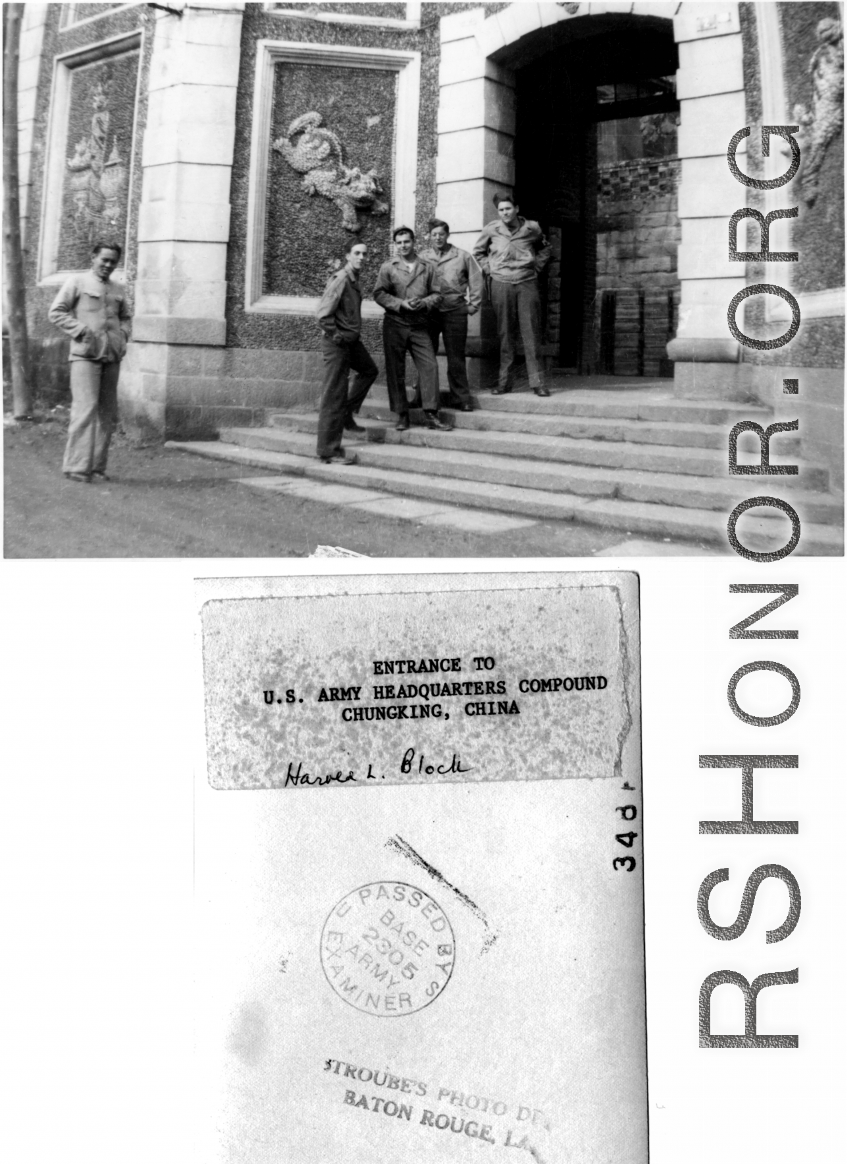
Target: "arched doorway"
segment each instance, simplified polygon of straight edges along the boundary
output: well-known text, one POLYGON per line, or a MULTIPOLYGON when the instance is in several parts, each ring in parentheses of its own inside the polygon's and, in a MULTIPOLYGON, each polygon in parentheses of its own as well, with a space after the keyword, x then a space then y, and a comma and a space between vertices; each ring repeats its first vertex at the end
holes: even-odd
MULTIPOLYGON (((737 4, 730 2, 720 12, 687 3, 592 3, 512 4, 493 13, 479 8, 442 17, 436 181, 438 214, 452 223, 455 243, 471 250, 483 223, 493 218, 492 195, 501 188, 517 191, 523 213, 559 228, 560 269, 549 274, 548 354, 554 363, 585 372, 652 377, 673 372, 675 395, 741 398, 746 390, 736 342, 726 331, 726 304, 745 284, 744 272, 725 259, 728 218, 738 205, 738 186, 726 167, 726 141, 746 117, 742 41, 737 4), (560 141, 551 147, 553 125, 560 141)), ((477 385, 486 387, 497 345, 484 314, 473 321, 468 354, 477 357, 477 385)))
POLYGON ((674 90, 678 58, 671 20, 612 14, 569 25, 558 47, 546 31, 518 45, 506 58, 515 75, 516 115, 515 150, 515 188, 525 214, 539 220, 553 243, 554 257, 546 278, 546 340, 555 365, 571 372, 625 376, 672 376, 665 349, 672 337, 679 296, 676 255, 680 234, 676 197, 679 166, 676 151, 679 104, 674 90))

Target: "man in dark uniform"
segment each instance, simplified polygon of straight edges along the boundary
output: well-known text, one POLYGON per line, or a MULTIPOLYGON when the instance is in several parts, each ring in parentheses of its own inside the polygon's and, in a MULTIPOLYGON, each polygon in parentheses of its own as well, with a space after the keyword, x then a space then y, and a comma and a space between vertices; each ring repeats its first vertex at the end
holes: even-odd
POLYGON ((523 343, 530 386, 537 396, 549 396, 550 392, 544 383, 539 365, 540 334, 541 330, 538 276, 550 259, 551 249, 538 223, 519 216, 519 206, 510 195, 500 194, 493 198, 499 218, 487 224, 474 247, 473 254, 484 272, 490 276, 490 294, 497 320, 500 348, 500 368, 498 385, 493 394, 509 393, 512 389, 517 337, 519 332, 523 343))
POLYGON ((409 227, 398 227, 393 235, 398 254, 381 266, 373 297, 385 310, 383 337, 390 407, 398 416, 396 428, 401 431, 409 428, 409 406, 406 394, 405 375, 405 352, 410 352, 419 377, 419 385, 427 426, 434 429, 448 430, 452 427, 438 417, 439 403, 438 368, 428 329, 428 313, 440 305, 441 297, 436 288, 436 274, 434 266, 421 260, 415 252, 415 234, 409 227))
POLYGON ((342 432, 364 432, 354 418, 377 375, 378 368, 361 341, 361 295, 359 271, 367 251, 366 244, 357 241, 349 243, 344 267, 330 279, 318 306, 317 317, 323 333, 322 344, 324 364, 324 373, 318 425, 317 456, 326 463, 338 460, 348 464, 356 462, 355 454, 346 454, 341 446, 342 432), (357 374, 348 393, 348 379, 351 368, 357 374))

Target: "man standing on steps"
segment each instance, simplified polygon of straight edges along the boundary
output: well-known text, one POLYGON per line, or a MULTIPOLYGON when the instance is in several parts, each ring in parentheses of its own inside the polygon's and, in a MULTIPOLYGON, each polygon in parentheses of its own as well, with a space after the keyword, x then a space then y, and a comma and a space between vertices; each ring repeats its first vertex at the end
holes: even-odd
POLYGON ((341 444, 343 431, 360 433, 366 431, 353 419, 378 373, 377 367, 361 341, 361 294, 359 274, 367 249, 365 244, 354 240, 348 245, 344 266, 328 283, 318 306, 317 317, 323 333, 322 342, 324 370, 318 425, 317 457, 326 463, 339 460, 347 464, 356 463, 355 454, 345 454, 341 444), (351 368, 357 374, 348 392, 348 379, 351 368))
POLYGON ((467 374, 465 352, 468 329, 468 318, 479 310, 481 301, 482 277, 479 266, 470 254, 449 243, 449 225, 442 220, 434 219, 429 222, 431 248, 420 252, 420 256, 435 265, 438 277, 437 285, 442 299, 441 306, 429 314, 429 331, 435 354, 438 350, 439 337, 443 334, 448 370, 448 381, 452 396, 451 405, 459 411, 471 412, 473 407, 467 374))
POLYGON ((398 416, 396 427, 400 432, 409 428, 409 406, 406 394, 405 375, 405 359, 407 351, 411 354, 418 376, 426 423, 429 428, 448 431, 451 427, 439 418, 438 411, 440 402, 437 364, 428 330, 428 313, 441 305, 441 297, 436 288, 435 267, 430 263, 422 261, 415 252, 415 234, 410 228, 401 226, 394 231, 393 238, 399 253, 380 268, 373 299, 385 310, 383 337, 390 407, 398 416))
POLYGON ((550 259, 551 249, 538 223, 519 216, 519 206, 509 194, 497 194, 493 200, 499 217, 486 225, 472 252, 484 272, 490 276, 490 296, 497 320, 500 349, 500 365, 498 385, 493 394, 512 392, 516 340, 519 331, 523 343, 530 386, 537 396, 550 396, 548 388, 544 385, 539 366, 540 333, 540 300, 538 276, 550 259))

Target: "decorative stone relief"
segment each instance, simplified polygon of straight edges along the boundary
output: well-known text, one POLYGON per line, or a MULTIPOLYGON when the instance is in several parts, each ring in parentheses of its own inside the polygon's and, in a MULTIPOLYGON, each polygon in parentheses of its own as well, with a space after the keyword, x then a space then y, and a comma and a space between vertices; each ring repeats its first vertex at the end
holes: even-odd
POLYGON ((810 61, 809 70, 812 80, 812 111, 800 104, 795 106, 793 116, 802 129, 803 167, 801 174, 801 187, 806 206, 812 206, 818 197, 818 177, 828 146, 838 133, 843 132, 844 105, 844 62, 843 27, 837 19, 825 18, 818 23, 816 33, 819 44, 810 61))
POLYGON ((301 186, 309 195, 320 195, 332 201, 342 214, 342 224, 347 231, 357 233, 363 228, 358 216, 358 211, 368 211, 372 214, 383 215, 388 211, 388 205, 377 198, 383 192, 379 176, 374 168, 363 173, 359 167, 347 167, 344 163, 343 147, 336 134, 321 125, 322 117, 318 112, 309 112, 291 121, 286 136, 275 140, 272 147, 280 153, 294 170, 305 175, 301 186))
POLYGON ((98 83, 93 94, 94 113, 91 122, 91 135, 76 142, 74 157, 67 159, 67 166, 70 171, 69 186, 75 210, 75 222, 77 237, 90 244, 98 234, 113 234, 119 221, 121 196, 127 184, 128 172, 119 152, 117 140, 113 135, 111 150, 107 153, 111 115, 108 109, 108 94, 103 85, 98 83))

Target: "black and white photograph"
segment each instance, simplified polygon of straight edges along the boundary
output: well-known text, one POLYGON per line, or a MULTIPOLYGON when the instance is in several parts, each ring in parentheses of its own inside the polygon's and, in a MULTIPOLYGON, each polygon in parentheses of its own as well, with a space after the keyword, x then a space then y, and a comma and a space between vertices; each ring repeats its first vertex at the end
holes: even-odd
POLYGON ((17 24, 17 149, 20 238, 6 287, 13 396, 6 435, 6 555, 17 557, 297 557, 326 544, 371 557, 568 557, 726 554, 729 516, 740 543, 759 553, 779 550, 801 523, 800 555, 843 554, 843 371, 844 357, 843 46, 839 3, 352 3, 215 3, 6 5, 17 24), (750 487, 773 500, 740 510, 750 487))

